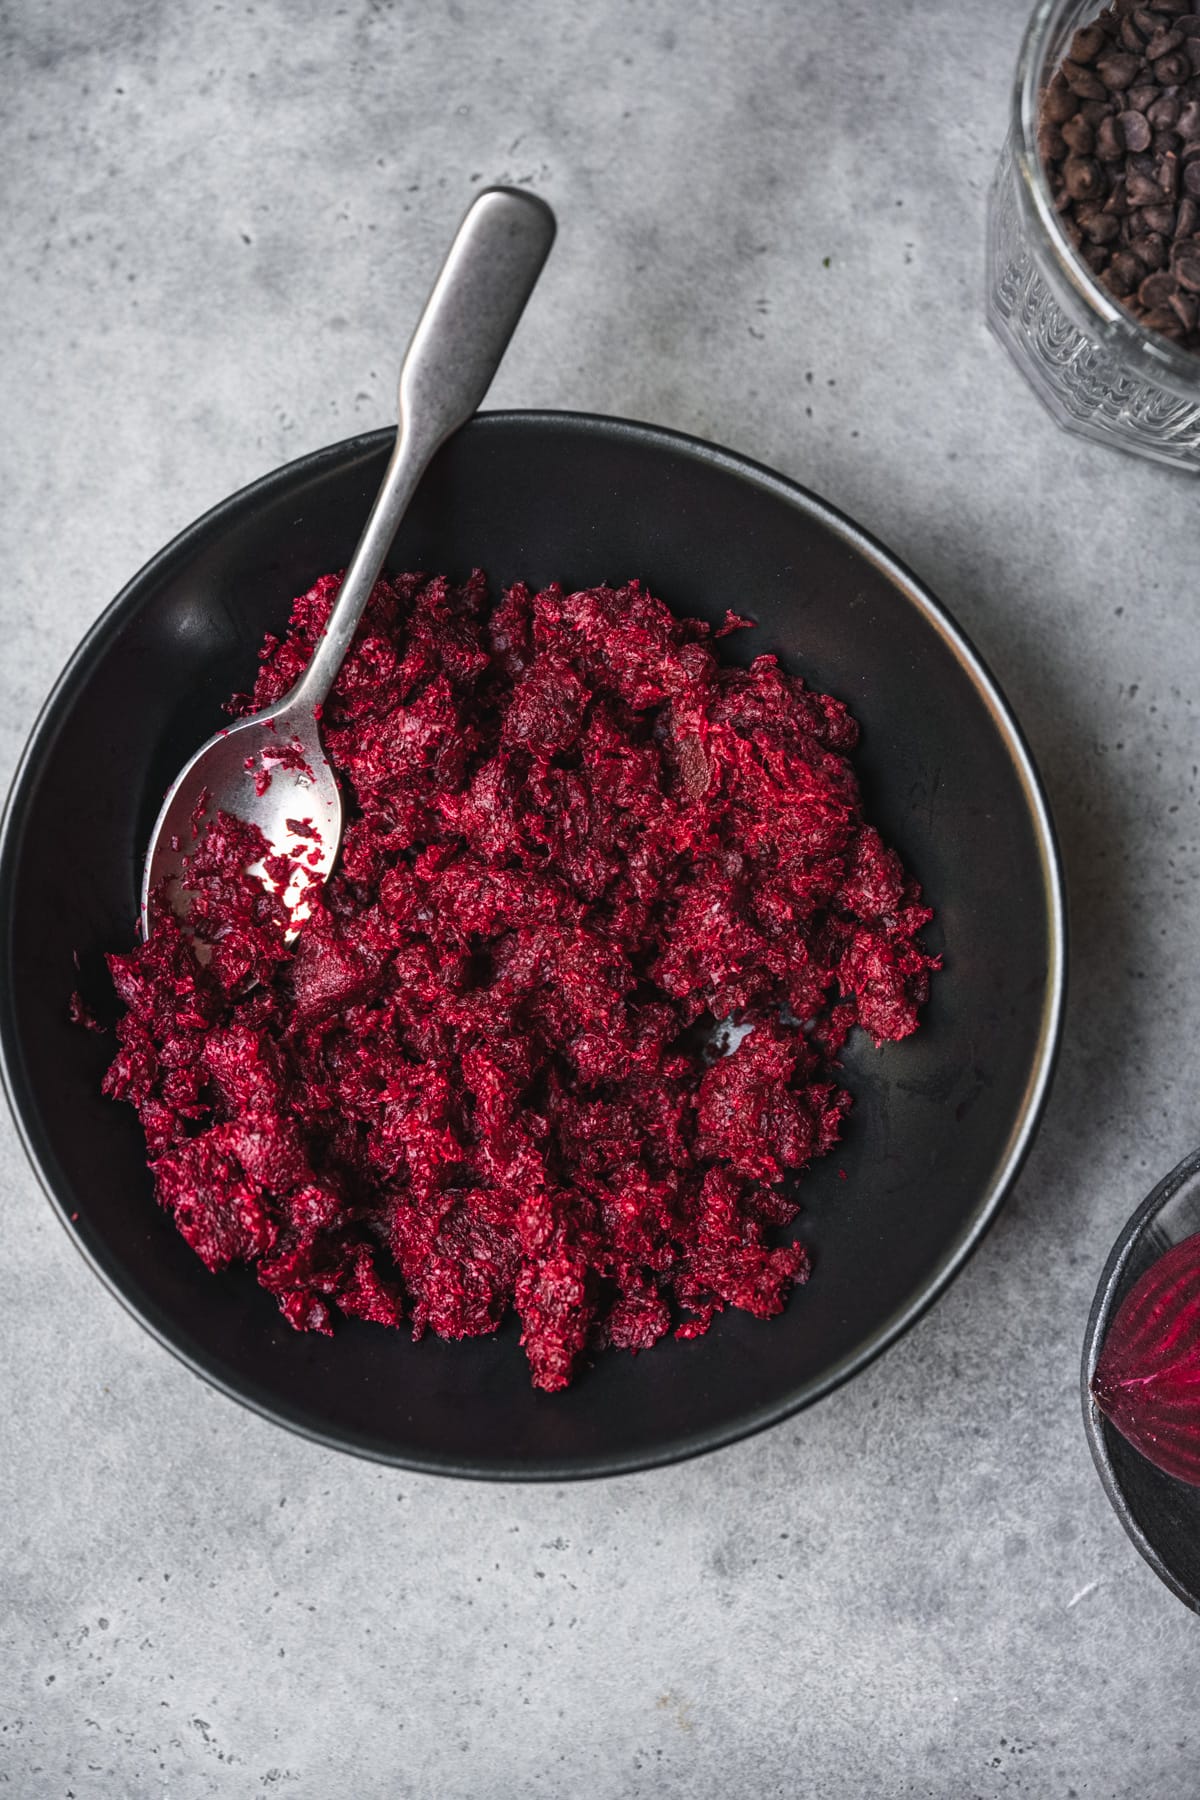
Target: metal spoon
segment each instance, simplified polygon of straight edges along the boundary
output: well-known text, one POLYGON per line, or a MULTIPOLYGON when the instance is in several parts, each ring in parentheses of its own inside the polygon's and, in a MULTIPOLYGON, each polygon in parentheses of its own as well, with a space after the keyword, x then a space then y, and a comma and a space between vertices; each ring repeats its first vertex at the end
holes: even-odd
MULTIPOLYGON (((407 350, 400 373, 397 436, 388 469, 322 634, 305 671, 281 701, 220 731, 191 757, 168 792, 151 836, 143 874, 141 910, 142 935, 150 933, 150 895, 165 881, 165 896, 176 913, 185 920, 190 906, 184 860, 219 811, 258 825, 273 854, 288 857, 295 872, 283 895, 293 933, 309 912, 305 893, 328 878, 340 847, 343 809, 338 782, 323 750, 318 720, 411 497, 437 449, 481 404, 554 240, 555 218, 547 205, 526 193, 496 187, 477 196, 460 226, 407 350)), ((260 862, 251 870, 274 889, 260 862)))

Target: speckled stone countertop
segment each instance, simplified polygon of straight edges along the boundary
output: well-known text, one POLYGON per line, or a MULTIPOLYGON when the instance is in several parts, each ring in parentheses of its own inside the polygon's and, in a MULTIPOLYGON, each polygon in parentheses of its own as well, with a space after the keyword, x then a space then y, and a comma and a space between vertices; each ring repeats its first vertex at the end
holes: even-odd
POLYGON ((982 309, 984 204, 1026 8, 1016 0, 935 0, 887 9, 865 0, 590 1, 157 4, 15 1, 0 24, 6 270, 0 286, 1 772, 6 780, 46 689, 84 629, 142 561, 207 506, 283 460, 391 418, 397 358, 443 246, 473 188, 494 179, 528 183, 557 206, 562 228, 531 328, 516 339, 492 404, 563 406, 642 417, 723 441, 813 486, 890 544, 952 608, 1009 693, 1047 778, 1066 854, 1074 929, 1068 1034, 1048 1118, 1015 1195, 966 1273, 909 1337, 848 1387, 783 1427, 686 1467, 567 1489, 477 1486, 398 1474, 313 1447, 240 1410, 175 1364, 107 1295, 63 1236, 3 1120, 0 1315, 6 1426, 0 1466, 0 1787, 16 1796, 339 1796, 511 1800, 545 1796, 1182 1796, 1200 1786, 1195 1621, 1142 1564, 1103 1498, 1080 1428, 1076 1365, 1091 1292, 1117 1227, 1157 1177, 1200 1140, 1200 1092, 1190 1051, 1200 999, 1195 485, 1058 432, 986 333, 982 309))

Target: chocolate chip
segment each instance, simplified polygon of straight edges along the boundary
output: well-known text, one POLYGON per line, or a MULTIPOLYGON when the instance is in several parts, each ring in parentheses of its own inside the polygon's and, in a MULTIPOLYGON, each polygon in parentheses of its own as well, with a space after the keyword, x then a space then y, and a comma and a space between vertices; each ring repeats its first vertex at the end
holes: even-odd
POLYGON ((1102 99, 1106 97, 1109 87, 1101 73, 1066 59, 1062 66, 1062 72, 1072 93, 1082 99, 1102 99))
POLYGON ((1200 202, 1186 195, 1178 207, 1175 230, 1178 237, 1189 238, 1195 233, 1200 222, 1200 202))
POLYGON ((1109 268, 1113 284, 1118 286, 1122 293, 1129 293, 1139 284, 1143 273, 1141 263, 1128 251, 1120 251, 1113 256, 1109 268))
POLYGON ((1154 62, 1152 68, 1156 79, 1164 86, 1172 86, 1187 80, 1192 72, 1192 64, 1189 55, 1179 52, 1173 52, 1154 62))
POLYGON ((1095 244, 1086 244, 1081 252, 1082 259, 1094 273, 1098 273, 1106 267, 1109 261, 1110 253, 1107 247, 1095 244))
POLYGON ((1200 312, 1200 304, 1195 295, 1177 290, 1171 297, 1169 304, 1175 312, 1186 333, 1194 332, 1200 312))
POLYGON ((1144 48, 1144 38, 1137 30, 1132 18, 1126 18, 1122 20, 1119 36, 1124 48, 1131 53, 1140 57, 1144 48))
POLYGON ((1078 64, 1087 64, 1093 61, 1109 40, 1106 32, 1098 23, 1080 28, 1075 34, 1071 46, 1071 60, 1078 64))
POLYGON ((1156 86, 1140 85, 1129 89, 1123 97, 1124 103, 1129 107, 1135 110, 1144 111, 1160 96, 1160 89, 1156 86))
POLYGON ((1138 289, 1138 298, 1140 303, 1149 309, 1167 305, 1176 286, 1175 278, 1166 270, 1147 275, 1142 281, 1138 289))
POLYGON ((1200 293, 1200 244, 1194 240, 1185 240, 1174 245, 1171 254, 1171 270, 1180 285, 1193 293, 1200 293))
POLYGON ((1168 252, 1165 240, 1159 234, 1147 233, 1134 238, 1129 245, 1130 252, 1149 270, 1158 270, 1164 268, 1167 262, 1168 252))
POLYGON ((1177 134, 1186 141, 1200 140, 1200 100, 1190 98, 1181 108, 1176 125, 1177 134))
POLYGON ((1177 29, 1169 29, 1161 26, 1147 42, 1144 53, 1147 59, 1154 63, 1180 49, 1184 43, 1184 35, 1177 29))
MULTIPOLYGON (((1162 200, 1162 191, 1154 176, 1134 170, 1127 175, 1127 195, 1131 206, 1138 207, 1157 204, 1162 200)), ((1070 169, 1070 158, 1063 168, 1070 169)), ((1075 195, 1073 197, 1079 198, 1091 196, 1075 195)), ((1071 185, 1068 180, 1068 191, 1071 185)))
POLYGON ((1119 128, 1126 150, 1133 152, 1147 151, 1151 143, 1152 132, 1146 116, 1134 110, 1128 110, 1120 113, 1117 117, 1116 123, 1119 128))
POLYGON ((1095 133, 1091 125, 1079 114, 1061 126, 1061 134, 1070 151, 1079 156, 1091 156, 1095 145, 1095 133))
POLYGON ((1182 336, 1182 328, 1179 323, 1178 316, 1168 304, 1145 312, 1141 318, 1142 325, 1167 337, 1176 339, 1182 336))
MULTIPOLYGON (((1095 152, 1104 162, 1118 161, 1124 152, 1122 139, 1117 120, 1111 117, 1106 117, 1099 124, 1095 133, 1095 152)), ((1058 128, 1047 122, 1041 127, 1041 131, 1058 130, 1058 128)), ((1039 148, 1042 139, 1039 134, 1039 148)))
POLYGON ((1110 193, 1104 204, 1104 211, 1123 217, 1129 212, 1125 181, 1122 176, 1116 180, 1110 193))
MULTIPOLYGON (((1111 50, 1101 55, 1096 62, 1096 72, 1104 87, 1112 91, 1119 91, 1129 87, 1138 73, 1139 61, 1137 56, 1123 51, 1111 50)), ((1070 67, 1064 63, 1064 71, 1068 83, 1077 94, 1082 91, 1072 78, 1070 67)), ((1089 73, 1074 64, 1081 76, 1089 73)), ((1102 97, 1090 92, 1083 97, 1102 97)))
POLYGON ((1172 95, 1164 95, 1148 108, 1145 116, 1155 130, 1170 129, 1174 127, 1177 121, 1182 104, 1177 97, 1172 95))
MULTIPOLYGON (((1063 174, 1067 192, 1075 200, 1092 199, 1103 190, 1105 183, 1099 164, 1090 158, 1070 156, 1063 165, 1063 174)), ((1200 192, 1200 185, 1193 191, 1200 192)), ((1154 194, 1157 198, 1157 187, 1154 194)))
POLYGON ((1048 121, 1039 126, 1037 137, 1038 156, 1046 163, 1062 160, 1067 153, 1066 145, 1059 128, 1048 121))
POLYGON ((1099 210, 1079 220, 1085 236, 1093 243, 1110 244, 1119 236, 1120 222, 1116 217, 1099 210))
POLYGON ((1057 73, 1052 83, 1043 97, 1042 106, 1043 117, 1051 122, 1061 124, 1074 115, 1077 110, 1077 100, 1064 81, 1059 86, 1060 77, 1057 73))
POLYGON ((1193 159, 1187 162, 1183 171, 1183 187, 1185 192, 1195 198, 1200 198, 1200 161, 1193 159))
POLYGON ((1174 234, 1176 221, 1176 209, 1170 204, 1143 208, 1141 214, 1141 223, 1147 231, 1169 238, 1174 234))

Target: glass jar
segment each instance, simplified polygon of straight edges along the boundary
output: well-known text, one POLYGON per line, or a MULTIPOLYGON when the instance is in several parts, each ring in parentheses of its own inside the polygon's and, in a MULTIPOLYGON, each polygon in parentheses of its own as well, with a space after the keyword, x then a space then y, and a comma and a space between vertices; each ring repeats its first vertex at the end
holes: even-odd
POLYGON ((1066 428, 1156 460, 1200 471, 1200 356, 1142 328, 1097 282, 1062 230, 1037 147, 1039 100, 1077 28, 1099 14, 1102 0, 1040 0, 1025 35, 1014 89, 1010 127, 990 194, 987 314, 991 328, 1057 421, 1066 428))

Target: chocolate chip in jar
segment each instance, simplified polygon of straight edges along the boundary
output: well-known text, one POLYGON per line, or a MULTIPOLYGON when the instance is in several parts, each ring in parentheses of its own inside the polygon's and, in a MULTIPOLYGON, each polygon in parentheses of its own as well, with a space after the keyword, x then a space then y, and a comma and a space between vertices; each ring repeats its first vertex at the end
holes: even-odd
POLYGON ((1038 149, 1062 229, 1075 254, 1102 287, 1146 329, 1200 354, 1200 0, 1161 0, 1151 6, 1116 0, 1076 30, 1040 98, 1038 149))

